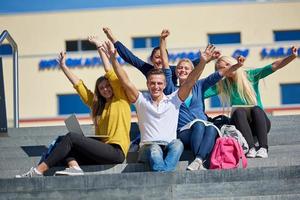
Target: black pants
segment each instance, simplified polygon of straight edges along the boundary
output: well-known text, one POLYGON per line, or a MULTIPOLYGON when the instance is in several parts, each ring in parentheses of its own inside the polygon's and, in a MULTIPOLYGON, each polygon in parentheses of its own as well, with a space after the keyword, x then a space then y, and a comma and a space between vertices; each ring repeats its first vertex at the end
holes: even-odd
POLYGON ((266 114, 260 107, 256 106, 254 106, 254 107, 250 109, 250 114, 247 115, 247 110, 244 108, 239 108, 235 110, 231 117, 231 123, 236 126, 236 127, 242 134, 245 138, 248 143, 250 149, 251 148, 255 146, 253 136, 257 136, 259 147, 262 147, 268 149, 268 143, 267 134, 270 130, 271 124, 266 114))
POLYGON ((44 162, 46 163, 49 168, 52 167, 58 163, 63 161, 68 162, 75 160, 81 165, 106 164, 113 164, 122 163, 125 158, 124 154, 119 145, 115 144, 106 144, 98 140, 86 137, 80 134, 74 133, 67 133, 63 138, 44 162))

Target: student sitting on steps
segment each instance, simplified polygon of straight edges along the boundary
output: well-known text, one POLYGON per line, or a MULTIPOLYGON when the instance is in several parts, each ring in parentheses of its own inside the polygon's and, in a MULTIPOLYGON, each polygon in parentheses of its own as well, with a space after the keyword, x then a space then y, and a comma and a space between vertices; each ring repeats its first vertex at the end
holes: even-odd
POLYGON ((61 52, 58 60, 62 70, 74 87, 84 103, 91 109, 91 113, 95 128, 95 134, 103 135, 107 134, 109 136, 100 140, 89 138, 77 133, 67 133, 46 159, 42 163, 37 166, 32 168, 26 173, 16 176, 17 178, 26 177, 42 176, 48 169, 56 165, 58 162, 65 161, 69 167, 62 171, 56 172, 57 175, 82 175, 83 172, 79 165, 80 164, 98 165, 101 164, 113 164, 122 163, 125 159, 129 148, 130 140, 129 136, 131 121, 131 115, 130 104, 121 83, 111 67, 108 59, 102 49, 100 44, 95 37, 89 37, 89 41, 97 46, 98 52, 101 56, 106 74, 98 78, 95 85, 94 93, 89 90, 85 85, 65 64, 66 56, 65 52, 61 52))

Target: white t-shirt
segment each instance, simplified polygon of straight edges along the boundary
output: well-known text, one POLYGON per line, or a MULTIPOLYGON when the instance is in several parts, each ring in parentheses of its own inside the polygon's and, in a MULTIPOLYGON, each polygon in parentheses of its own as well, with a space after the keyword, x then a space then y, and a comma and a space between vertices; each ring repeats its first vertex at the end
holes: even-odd
POLYGON ((163 99, 159 103, 159 105, 154 104, 150 95, 150 93, 144 93, 139 92, 139 96, 134 104, 136 107, 138 117, 138 121, 139 127, 141 134, 141 144, 149 142, 158 141, 164 141, 169 143, 176 138, 176 133, 180 106, 182 103, 178 96, 178 90, 169 95, 164 95, 163 99))

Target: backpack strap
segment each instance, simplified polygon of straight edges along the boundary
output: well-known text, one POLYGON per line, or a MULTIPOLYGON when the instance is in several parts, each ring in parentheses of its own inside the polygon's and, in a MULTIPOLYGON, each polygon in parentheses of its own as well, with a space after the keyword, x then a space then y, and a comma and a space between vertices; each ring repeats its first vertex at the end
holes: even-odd
POLYGON ((242 161, 242 165, 244 169, 245 168, 247 167, 247 159, 241 146, 234 138, 235 142, 233 143, 235 144, 237 151, 238 149, 239 156, 242 161))

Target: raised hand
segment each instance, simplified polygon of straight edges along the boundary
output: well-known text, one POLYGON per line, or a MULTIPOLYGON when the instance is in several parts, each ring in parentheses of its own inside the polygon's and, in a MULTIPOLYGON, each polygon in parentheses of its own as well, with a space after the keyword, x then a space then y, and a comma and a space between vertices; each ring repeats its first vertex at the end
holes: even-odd
POLYGON ((237 57, 237 64, 239 67, 243 66, 243 65, 245 61, 245 57, 241 55, 237 57))
POLYGON ((74 85, 78 84, 80 79, 74 74, 72 72, 66 65, 65 63, 66 61, 66 52, 62 51, 61 53, 60 51, 59 57, 58 55, 57 61, 59 64, 61 69, 72 84, 74 85))
POLYGON ((105 42, 101 47, 102 50, 103 48, 103 51, 107 54, 110 59, 115 58, 117 53, 116 49, 115 49, 113 44, 109 41, 105 41, 105 42))
POLYGON ((220 50, 216 50, 213 52, 212 59, 213 60, 218 59, 221 55, 221 51, 220 50))
POLYGON ((214 50, 212 55, 211 59, 207 61, 207 63, 213 60, 214 60, 218 59, 221 55, 221 51, 219 50, 214 50))
POLYGON ((88 41, 93 44, 98 48, 101 46, 101 42, 99 41, 97 36, 88 36, 88 41))
POLYGON ((56 59, 59 64, 60 67, 63 68, 61 67, 66 67, 65 63, 66 59, 66 52, 62 51, 61 50, 60 54, 59 54, 57 59, 56 59))
POLYGON ((161 37, 160 35, 161 39, 165 39, 166 38, 170 35, 170 31, 167 29, 163 29, 161 33, 161 37))
POLYGON ((117 40, 113 34, 112 33, 111 29, 107 27, 103 27, 103 31, 106 35, 109 40, 113 43, 115 43, 117 40))
POLYGON ((293 54, 296 58, 298 55, 298 50, 294 45, 293 47, 292 45, 291 50, 292 56, 293 54))
POLYGON ((202 60, 206 62, 206 63, 210 61, 211 59, 212 61, 213 54, 215 50, 215 46, 211 44, 208 44, 206 48, 200 55, 200 59, 204 59, 202 60))

